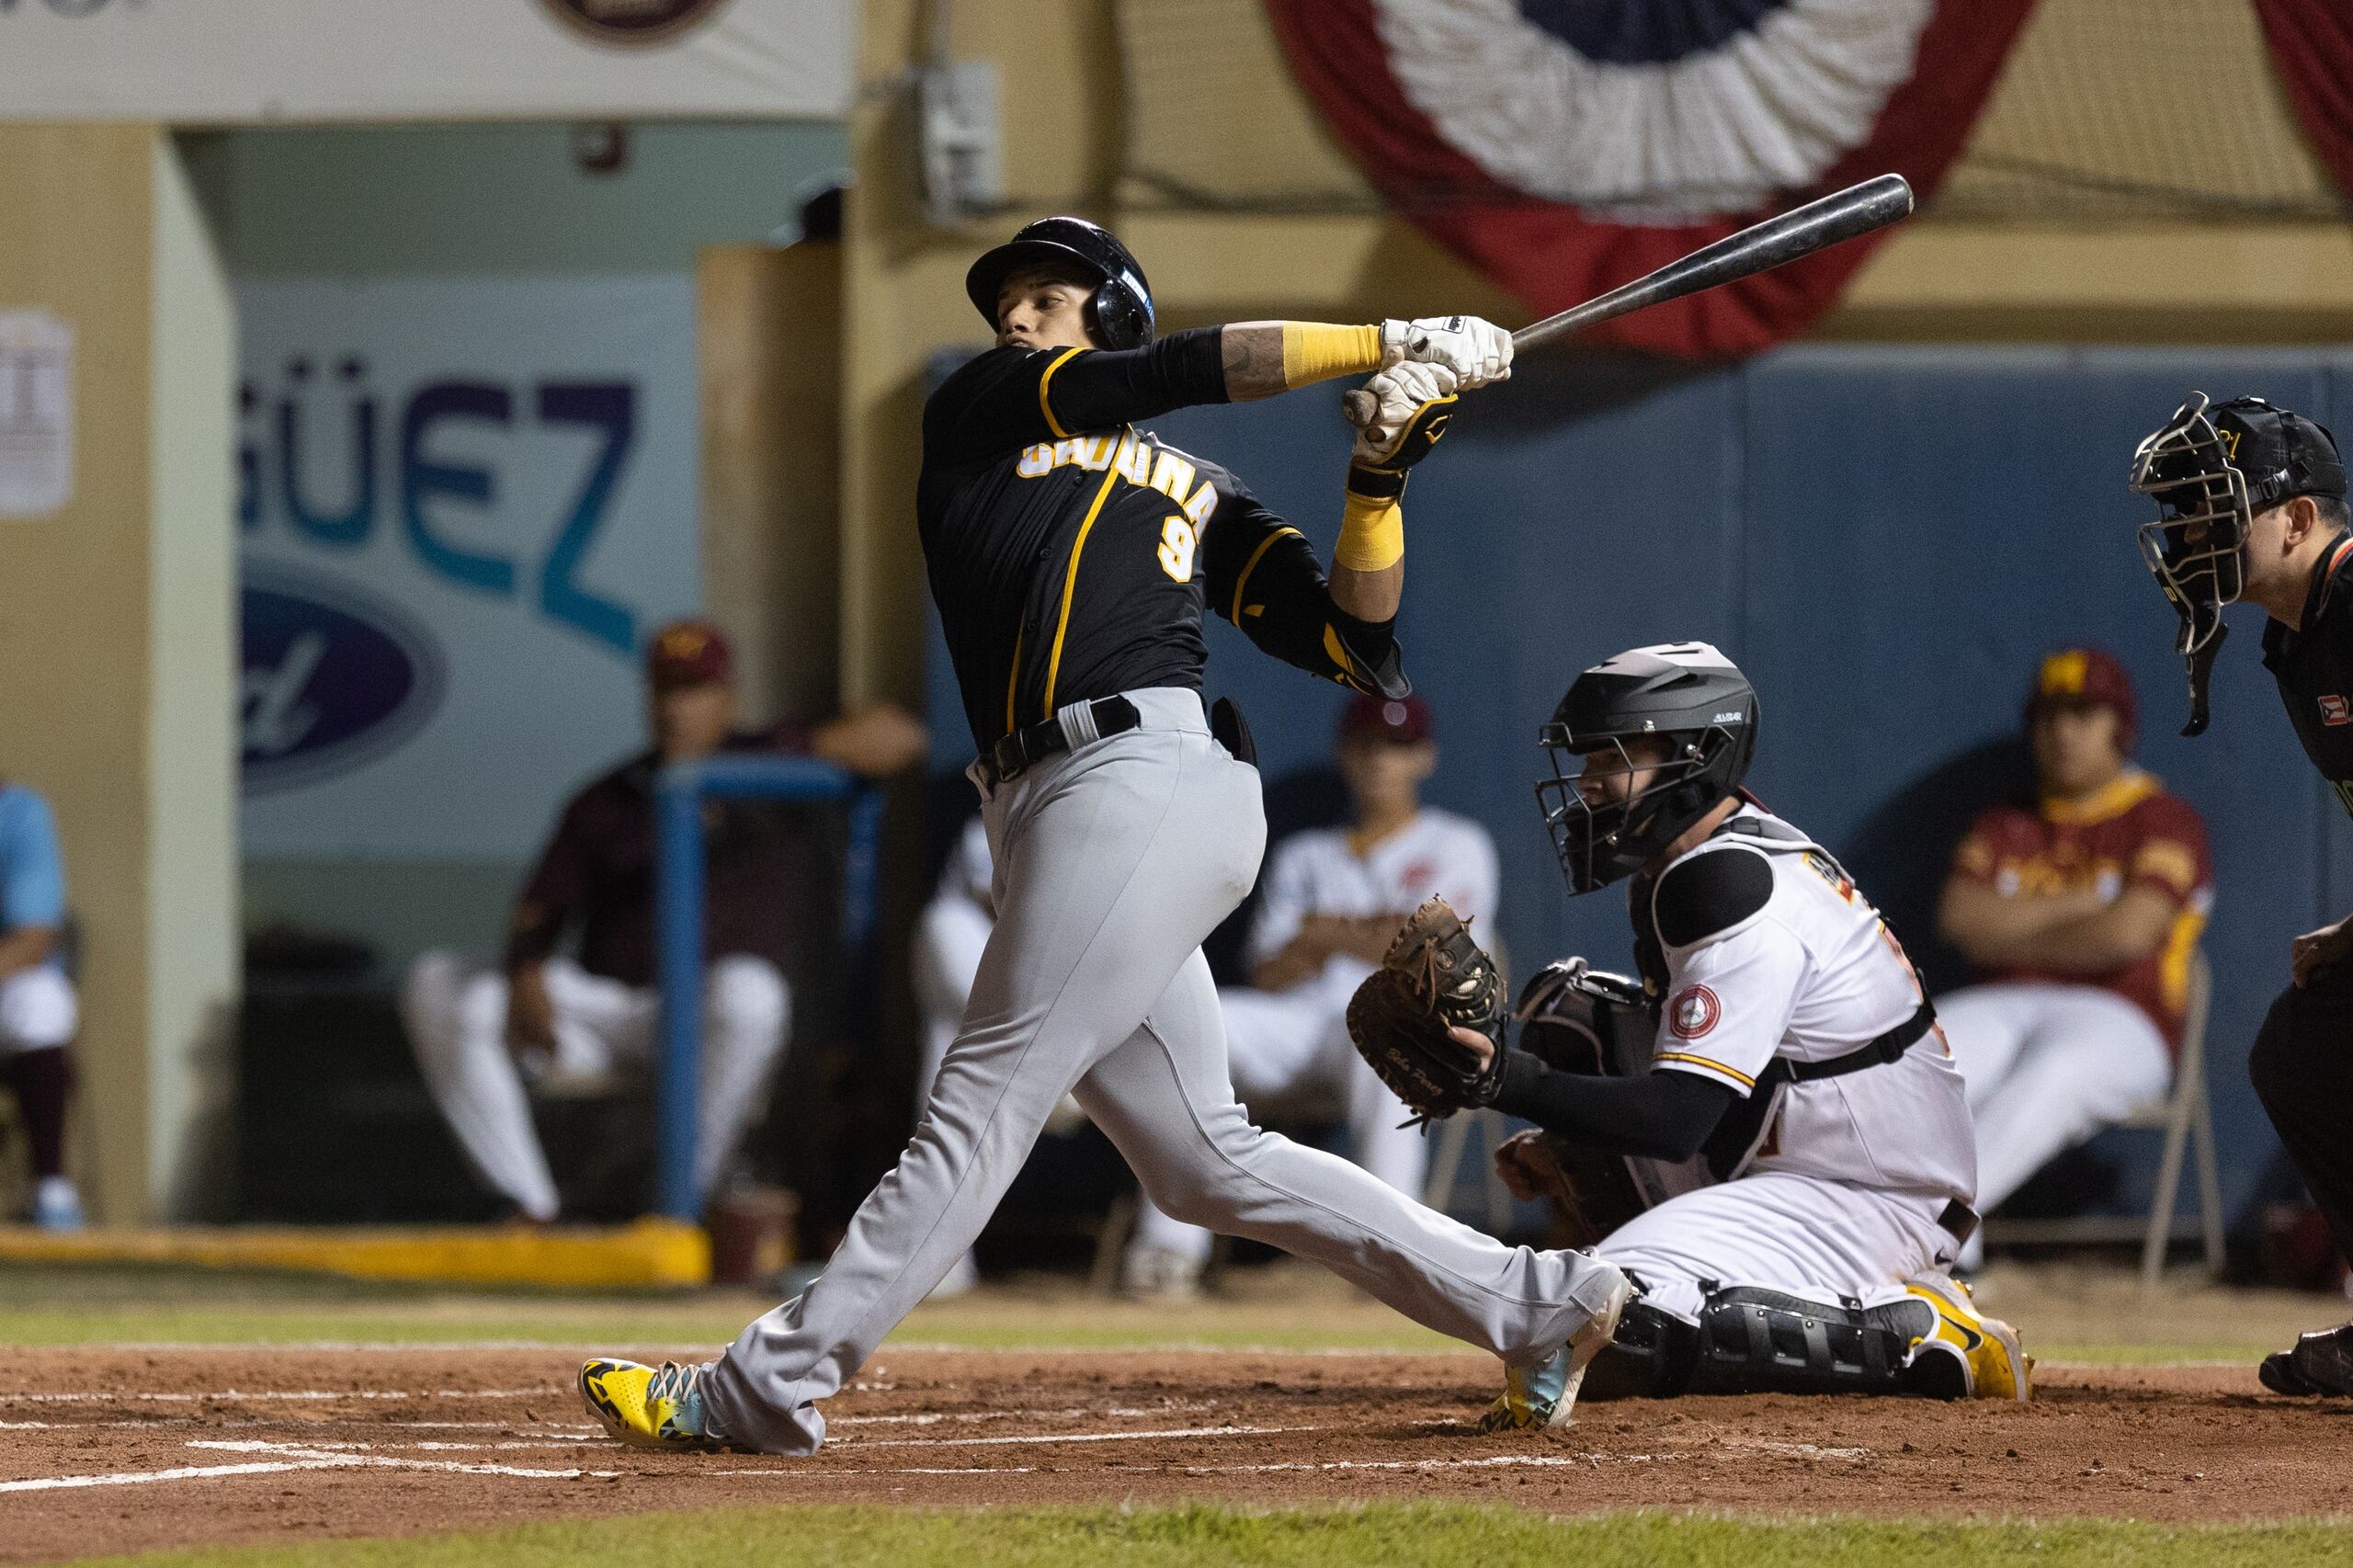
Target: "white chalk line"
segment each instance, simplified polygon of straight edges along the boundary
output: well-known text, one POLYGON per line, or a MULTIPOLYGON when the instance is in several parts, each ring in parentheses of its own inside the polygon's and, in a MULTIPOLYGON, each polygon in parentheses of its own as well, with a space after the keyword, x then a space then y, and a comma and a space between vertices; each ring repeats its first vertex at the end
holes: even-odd
MULTIPOLYGON (((1131 1431, 1067 1433, 977 1437, 936 1437, 889 1439, 836 1439, 831 1447, 855 1447, 860 1449, 1030 1446, 1311 1433, 1327 1429, 1320 1426, 1233 1426, 1131 1431)), ((364 1440, 306 1441, 299 1446, 322 1452, 490 1451, 562 1449, 610 1440, 599 1435, 539 1439, 517 1439, 485 1443, 424 1439, 392 1443, 364 1440)))
POLYGON ((330 1457, 304 1461, 277 1460, 175 1468, 158 1471, 104 1473, 0 1482, 0 1494, 125 1485, 342 1468, 360 1462, 356 1458, 330 1457))
POLYGON ((287 1459, 342 1466, 348 1465, 529 1479, 613 1479, 620 1471, 526 1468, 471 1461, 434 1460, 337 1451, 322 1446, 275 1443, 257 1439, 237 1440, 191 1440, 187 1446, 193 1449, 277 1455, 287 1459))

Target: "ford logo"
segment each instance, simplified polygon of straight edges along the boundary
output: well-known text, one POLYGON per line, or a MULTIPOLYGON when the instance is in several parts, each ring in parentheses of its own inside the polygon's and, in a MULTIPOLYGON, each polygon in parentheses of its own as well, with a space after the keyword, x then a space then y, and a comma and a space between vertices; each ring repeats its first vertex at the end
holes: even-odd
POLYGON ((429 636, 396 609, 342 585, 247 562, 243 571, 241 726, 243 790, 252 794, 307 784, 358 767, 395 746, 415 732, 438 706, 445 686, 443 661, 429 636))

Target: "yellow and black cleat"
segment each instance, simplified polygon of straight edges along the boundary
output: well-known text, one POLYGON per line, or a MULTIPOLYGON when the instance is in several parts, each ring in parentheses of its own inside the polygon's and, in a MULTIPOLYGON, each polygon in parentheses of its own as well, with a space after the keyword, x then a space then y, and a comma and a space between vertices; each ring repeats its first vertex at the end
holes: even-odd
POLYGON ((1912 1361, 1916 1368, 1928 1357, 1949 1358, 1965 1371, 1965 1387, 1956 1392, 1969 1397, 2028 1402, 2031 1395, 2033 1360, 2024 1353, 2018 1331, 2004 1321, 1983 1314, 1976 1308, 1965 1285, 1943 1274, 1922 1274, 1905 1281, 1906 1292, 1927 1302, 1935 1311, 1935 1330, 1915 1346, 1912 1361))
POLYGON ((722 1451, 728 1445, 711 1433, 703 1409, 699 1385, 704 1368, 666 1362, 659 1369, 622 1359, 595 1358, 584 1363, 578 1381, 585 1404, 612 1437, 631 1446, 689 1451, 722 1451))

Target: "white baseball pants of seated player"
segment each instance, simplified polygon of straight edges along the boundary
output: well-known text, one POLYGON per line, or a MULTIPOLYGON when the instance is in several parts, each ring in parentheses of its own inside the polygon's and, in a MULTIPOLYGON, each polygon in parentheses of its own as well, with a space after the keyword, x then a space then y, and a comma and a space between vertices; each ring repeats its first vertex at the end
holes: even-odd
MULTIPOLYGON (((525 1078, 585 1077, 652 1065, 659 1008, 659 993, 589 973, 566 957, 548 960, 543 971, 554 1017, 555 1051, 528 1051, 520 1062, 506 1043, 509 985, 502 970, 448 952, 432 952, 415 961, 403 990, 401 1011, 420 1067, 457 1141, 487 1182, 532 1220, 551 1221, 560 1212, 557 1189, 531 1119, 525 1078)), ((698 1193, 706 1196, 735 1142, 758 1108, 759 1091, 784 1047, 790 1018, 790 991, 776 966, 763 958, 731 954, 707 965, 695 1176, 698 1193)))
POLYGON ((70 981, 56 968, 45 964, 17 971, 0 982, 0 1054, 59 1048, 71 1043, 78 1027, 78 1001, 70 981))
MULTIPOLYGON (((1291 1094, 1336 1091, 1345 1118, 1354 1163, 1398 1191, 1418 1199, 1426 1185, 1430 1150, 1420 1126, 1407 1126, 1410 1112, 1357 1052, 1346 1028, 1346 1000, 1319 980, 1274 994, 1243 986, 1218 990, 1234 1092, 1245 1105, 1265 1105, 1291 1094)), ((1214 1238, 1211 1230, 1179 1222, 1148 1201, 1140 1206, 1134 1246, 1162 1248, 1198 1266, 1207 1259, 1214 1238)))
POLYGON ((1126 694, 1142 718, 1138 729, 1097 739, 1084 707, 1061 714, 1074 746, 993 790, 983 810, 995 864, 994 926, 964 1018, 909 1148, 860 1208, 824 1274, 805 1293, 750 1324, 702 1381, 707 1412, 728 1441, 779 1454, 813 1453, 826 1432, 818 1402, 834 1393, 970 1245, 1014 1178, 1059 1097, 1070 1091, 1131 1164, 1149 1197, 1177 1218, 1273 1244, 1325 1266, 1415 1319, 1524 1366, 1549 1353, 1606 1305, 1620 1275, 1583 1256, 1509 1247, 1417 1205, 1349 1164, 1254 1129, 1232 1094, 1215 986, 1199 944, 1247 892, 1265 844, 1259 778, 1211 739, 1197 693, 1154 687, 1126 694))
MULTIPOLYGON (((1977 1208, 1989 1214, 2054 1156, 2168 1094, 2173 1075, 2172 1057, 2156 1025, 2141 1007, 2116 992, 2092 985, 2034 982, 1991 983, 1965 988, 1937 998, 1936 1005, 1954 1063, 1965 1081, 1977 1146, 1977 1208)), ((1961 1261, 1972 1267, 1982 1261, 1983 1244, 1974 1238, 1961 1261)))
POLYGON ((1872 1306, 1902 1296, 1904 1280, 1922 1273, 1951 1268, 1957 1241, 1937 1222, 1947 1198, 1891 1192, 1789 1172, 1768 1170, 1676 1196, 1619 1228, 1594 1249, 1596 1256, 1639 1278, 1645 1301, 1660 1310, 1697 1322, 1711 1290, 1733 1286, 1762 1287, 1826 1302, 1853 1296, 1872 1306))

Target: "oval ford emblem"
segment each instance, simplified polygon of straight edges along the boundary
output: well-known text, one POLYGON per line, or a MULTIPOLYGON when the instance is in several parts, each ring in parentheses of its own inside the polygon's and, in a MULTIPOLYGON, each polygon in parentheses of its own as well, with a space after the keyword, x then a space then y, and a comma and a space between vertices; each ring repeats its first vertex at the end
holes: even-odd
POLYGON ((348 770, 384 753, 415 733, 438 707, 445 687, 442 660, 428 635, 393 608, 339 585, 249 564, 244 567, 241 603, 243 676, 241 695, 242 787, 256 793, 309 783, 348 770))
POLYGON ((544 0, 550 9, 563 21, 601 42, 631 45, 664 42, 701 21, 725 0, 544 0))

